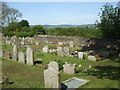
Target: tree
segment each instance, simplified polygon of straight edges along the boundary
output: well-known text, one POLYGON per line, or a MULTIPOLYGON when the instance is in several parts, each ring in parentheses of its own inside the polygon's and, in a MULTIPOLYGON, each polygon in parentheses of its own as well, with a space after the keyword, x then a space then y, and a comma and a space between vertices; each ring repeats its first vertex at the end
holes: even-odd
POLYGON ((118 11, 119 11, 118 7, 115 7, 114 9, 113 5, 107 3, 107 4, 104 5, 102 9, 101 7, 101 13, 99 14, 100 18, 100 22, 97 21, 97 26, 101 31, 102 37, 107 38, 116 39, 120 39, 120 17, 118 11))
POLYGON ((21 20, 19 23, 20 27, 26 27, 24 26, 29 27, 29 22, 26 20, 21 20))
POLYGON ((37 26, 32 27, 32 30, 36 35, 41 34, 46 34, 46 32, 44 28, 40 25, 35 25, 37 26))
POLYGON ((1 18, 2 22, 2 27, 8 25, 13 22, 15 22, 19 19, 18 18, 22 17, 22 15, 19 11, 19 10, 12 8, 11 8, 6 4, 8 3, 2 2, 2 14, 1 18))

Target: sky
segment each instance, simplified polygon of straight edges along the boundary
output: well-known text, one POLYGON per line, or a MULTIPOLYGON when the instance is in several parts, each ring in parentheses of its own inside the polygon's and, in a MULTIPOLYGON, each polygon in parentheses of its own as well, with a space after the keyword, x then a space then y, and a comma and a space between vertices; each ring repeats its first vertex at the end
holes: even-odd
MULTIPOLYGON (((90 24, 94 24, 96 20, 99 20, 99 16, 97 15, 101 12, 100 8, 107 2, 7 2, 8 6, 12 8, 18 9, 23 15, 21 19, 20 20, 24 19, 28 21, 30 25, 52 25, 69 24, 75 25, 90 24)), ((113 6, 117 6, 117 3, 119 2, 110 2, 113 6)))

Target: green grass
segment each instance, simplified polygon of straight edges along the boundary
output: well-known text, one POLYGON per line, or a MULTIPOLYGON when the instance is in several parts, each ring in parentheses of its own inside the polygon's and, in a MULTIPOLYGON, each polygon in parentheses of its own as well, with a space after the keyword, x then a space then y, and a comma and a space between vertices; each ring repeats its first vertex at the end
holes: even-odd
MULTIPOLYGON (((119 66, 118 59, 106 59, 96 62, 89 61, 85 59, 79 59, 76 57, 64 57, 55 55, 55 53, 48 53, 48 54, 40 52, 35 51, 34 54, 35 59, 37 58, 41 58, 42 60, 42 64, 46 64, 53 60, 71 63, 71 64, 76 63, 77 65, 81 64, 81 65, 86 67, 91 66, 92 66, 91 70, 84 73, 72 75, 68 75, 64 73, 63 73, 62 69, 60 72, 60 76, 61 82, 62 82, 73 77, 78 77, 78 78, 90 80, 87 84, 80 87, 81 88, 118 88, 118 83, 120 72, 117 71, 120 70, 119 66)), ((3 88, 44 88, 44 82, 43 71, 46 69, 40 67, 32 66, 26 64, 20 63, 16 61, 10 60, 2 60, 2 74, 4 78, 5 76, 9 78, 10 82, 14 82, 13 84, 5 85, 4 83, 3 88)), ((10 51, 12 50, 12 46, 6 45, 2 47, 4 48, 2 49, 10 51)), ((25 51, 25 49, 22 49, 22 51, 25 51)), ((41 47, 39 46, 39 44, 37 48, 41 47)))

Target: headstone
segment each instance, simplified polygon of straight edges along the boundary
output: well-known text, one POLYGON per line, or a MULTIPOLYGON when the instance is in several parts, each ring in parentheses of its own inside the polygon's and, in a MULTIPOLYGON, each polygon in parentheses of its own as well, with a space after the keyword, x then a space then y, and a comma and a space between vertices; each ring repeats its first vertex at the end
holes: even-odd
POLYGON ((57 47, 57 51, 62 51, 62 47, 57 47))
POLYGON ((75 74, 75 65, 73 64, 65 64, 64 63, 63 68, 64 73, 71 75, 75 74))
POLYGON ((44 70, 44 80, 45 88, 54 88, 59 89, 61 87, 60 82, 60 75, 58 71, 56 69, 52 68, 48 68, 47 70, 44 70))
POLYGON ((39 45, 39 42, 37 41, 34 43, 37 45, 39 45))
POLYGON ((58 64, 54 61, 53 61, 48 64, 48 68, 53 68, 57 70, 59 70, 58 64))
POLYGON ((70 40, 69 47, 73 47, 74 45, 73 46, 73 41, 71 41, 70 40))
POLYGON ((64 52, 62 51, 57 51, 57 55, 60 56, 64 56, 64 52))
POLYGON ((33 54, 33 50, 29 47, 27 47, 26 54, 26 60, 27 64, 32 65, 34 64, 33 59, 34 58, 33 54))
POLYGON ((23 40, 21 41, 21 45, 24 45, 25 44, 23 40))
POLYGON ((22 52, 18 52, 18 61, 24 63, 25 63, 25 56, 23 52, 21 51, 22 52))
POLYGON ((78 58, 83 59, 84 54, 82 53, 84 52, 78 52, 78 58))
POLYGON ((63 47, 63 51, 65 56, 69 56, 69 47, 63 47))
POLYGON ((46 45, 47 46, 44 46, 42 50, 44 53, 48 53, 49 49, 50 48, 46 45))
POLYGON ((90 55, 89 57, 88 55, 88 60, 92 61, 96 61, 98 59, 94 56, 90 55))
POLYGON ((10 52, 6 51, 3 53, 4 58, 9 59, 10 59, 11 55, 10 52))
POLYGON ((13 48, 13 55, 12 59, 16 61, 17 61, 18 55, 18 50, 17 45, 14 45, 13 48))
POLYGON ((63 43, 62 42, 58 42, 58 45, 63 45, 63 43))

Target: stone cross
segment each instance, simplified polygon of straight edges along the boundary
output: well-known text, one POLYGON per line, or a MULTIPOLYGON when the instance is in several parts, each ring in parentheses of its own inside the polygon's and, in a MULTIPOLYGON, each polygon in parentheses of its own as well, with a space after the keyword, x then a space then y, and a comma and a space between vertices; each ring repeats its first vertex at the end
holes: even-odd
POLYGON ((46 70, 44 70, 44 80, 45 88, 54 88, 59 89, 61 87, 60 82, 60 75, 58 71, 59 70, 57 70, 53 68, 49 68, 46 70))
POLYGON ((23 52, 21 51, 19 52, 18 53, 18 61, 24 63, 25 63, 25 56, 23 52))
POLYGON ((66 73, 70 75, 76 74, 75 73, 75 65, 73 64, 65 64, 64 63, 63 68, 64 73, 66 73))
POLYGON ((13 55, 12 59, 16 61, 17 61, 18 55, 18 49, 16 43, 13 47, 13 55))
POLYGON ((33 50, 29 47, 27 47, 26 54, 26 60, 27 64, 32 65, 34 65, 33 58, 34 60, 33 50))
POLYGON ((83 59, 84 54, 82 53, 84 52, 78 52, 78 58, 83 59))

